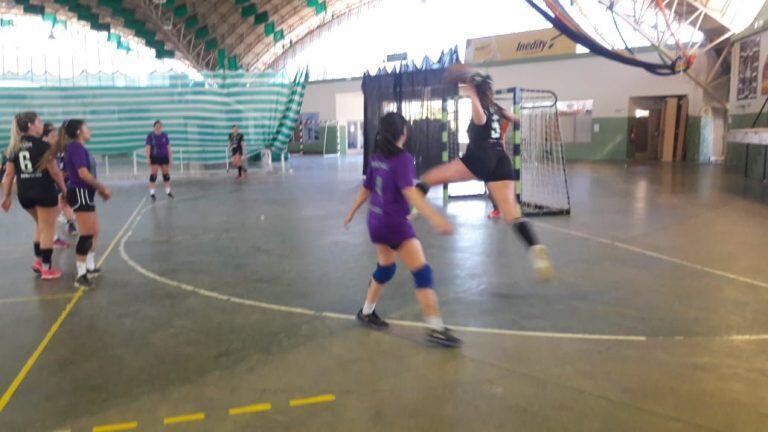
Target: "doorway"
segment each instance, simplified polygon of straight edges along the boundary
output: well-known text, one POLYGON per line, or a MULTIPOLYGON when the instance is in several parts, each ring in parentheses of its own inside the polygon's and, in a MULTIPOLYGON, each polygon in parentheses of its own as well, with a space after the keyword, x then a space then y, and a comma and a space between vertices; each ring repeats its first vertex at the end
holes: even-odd
POLYGON ((642 161, 685 161, 685 141, 687 128, 688 102, 687 96, 660 96, 658 97, 641 97, 631 98, 629 103, 628 142, 628 159, 642 161))

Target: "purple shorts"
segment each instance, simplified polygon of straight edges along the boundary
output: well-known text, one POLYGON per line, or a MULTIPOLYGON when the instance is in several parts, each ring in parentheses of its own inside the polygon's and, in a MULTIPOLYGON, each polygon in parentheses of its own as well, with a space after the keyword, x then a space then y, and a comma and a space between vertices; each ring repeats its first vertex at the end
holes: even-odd
POLYGON ((368 226, 370 238, 373 243, 385 245, 396 251, 405 241, 416 237, 415 231, 408 220, 406 218, 394 220, 389 219, 385 220, 369 215, 368 220, 368 226))

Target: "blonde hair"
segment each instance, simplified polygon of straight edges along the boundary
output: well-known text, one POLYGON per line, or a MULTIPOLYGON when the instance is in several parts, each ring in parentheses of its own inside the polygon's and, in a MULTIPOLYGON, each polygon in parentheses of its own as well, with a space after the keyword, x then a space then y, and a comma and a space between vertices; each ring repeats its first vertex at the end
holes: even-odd
MULTIPOLYGON (((10 159, 21 150, 21 146, 24 136, 29 130, 29 128, 39 117, 37 113, 32 111, 27 111, 25 112, 17 113, 14 117, 11 124, 9 145, 6 151, 6 157, 10 159)), ((52 157, 51 151, 41 159, 36 167, 36 171, 41 172, 45 170, 52 157)))

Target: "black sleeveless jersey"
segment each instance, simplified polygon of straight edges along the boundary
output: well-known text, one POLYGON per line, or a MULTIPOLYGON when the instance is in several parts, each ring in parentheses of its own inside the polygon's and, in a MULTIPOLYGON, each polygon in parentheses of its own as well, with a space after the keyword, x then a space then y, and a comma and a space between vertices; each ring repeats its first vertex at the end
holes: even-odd
POLYGON ((236 147, 242 146, 243 140, 244 142, 244 137, 242 133, 232 134, 231 132, 229 135, 229 141, 231 146, 238 146, 236 147))
POLYGON ((489 110, 485 108, 486 122, 482 125, 477 125, 471 120, 467 131, 470 144, 487 146, 491 148, 503 148, 503 142, 501 122, 502 118, 495 108, 489 110))
POLYGON ((52 178, 46 167, 38 170, 39 165, 47 153, 50 149, 50 145, 41 139, 33 136, 23 136, 20 149, 16 153, 9 155, 9 159, 14 165, 17 183, 20 189, 33 188, 53 184, 52 178))

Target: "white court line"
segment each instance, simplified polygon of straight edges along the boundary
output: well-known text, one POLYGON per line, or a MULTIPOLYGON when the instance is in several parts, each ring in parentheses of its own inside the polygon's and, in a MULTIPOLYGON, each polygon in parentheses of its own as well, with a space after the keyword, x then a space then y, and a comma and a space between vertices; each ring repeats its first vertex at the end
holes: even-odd
MULTIPOLYGON (((657 340, 717 340, 740 341, 768 340, 768 334, 708 336, 652 336, 599 334, 529 331, 467 326, 450 326, 460 332, 509 336, 551 338, 558 339, 639 342, 657 340)), ((218 293, 164 277, 152 272, 138 264, 126 254, 125 245, 127 240, 133 233, 132 229, 122 237, 119 248, 120 255, 131 267, 144 276, 172 287, 197 294, 202 296, 237 304, 281 312, 325 317, 346 320, 354 320, 356 316, 325 311, 320 311, 304 308, 280 305, 237 297, 218 293)), ((547 224, 542 225, 577 236, 616 246, 647 255, 652 256, 713 273, 768 287, 768 284, 711 269, 659 254, 608 240, 551 226, 547 224)), ((427 327, 423 322, 399 320, 388 320, 392 324, 409 327, 427 327)), ((142 210, 138 217, 133 221, 133 229, 145 213, 152 206, 148 206, 142 210)))
POLYGON ((623 243, 583 233, 537 221, 534 225, 539 225, 550 229, 597 242, 624 249, 680 265, 734 280, 764 288, 768 288, 768 283, 745 277, 715 269, 696 264, 680 259, 650 251, 623 243))

